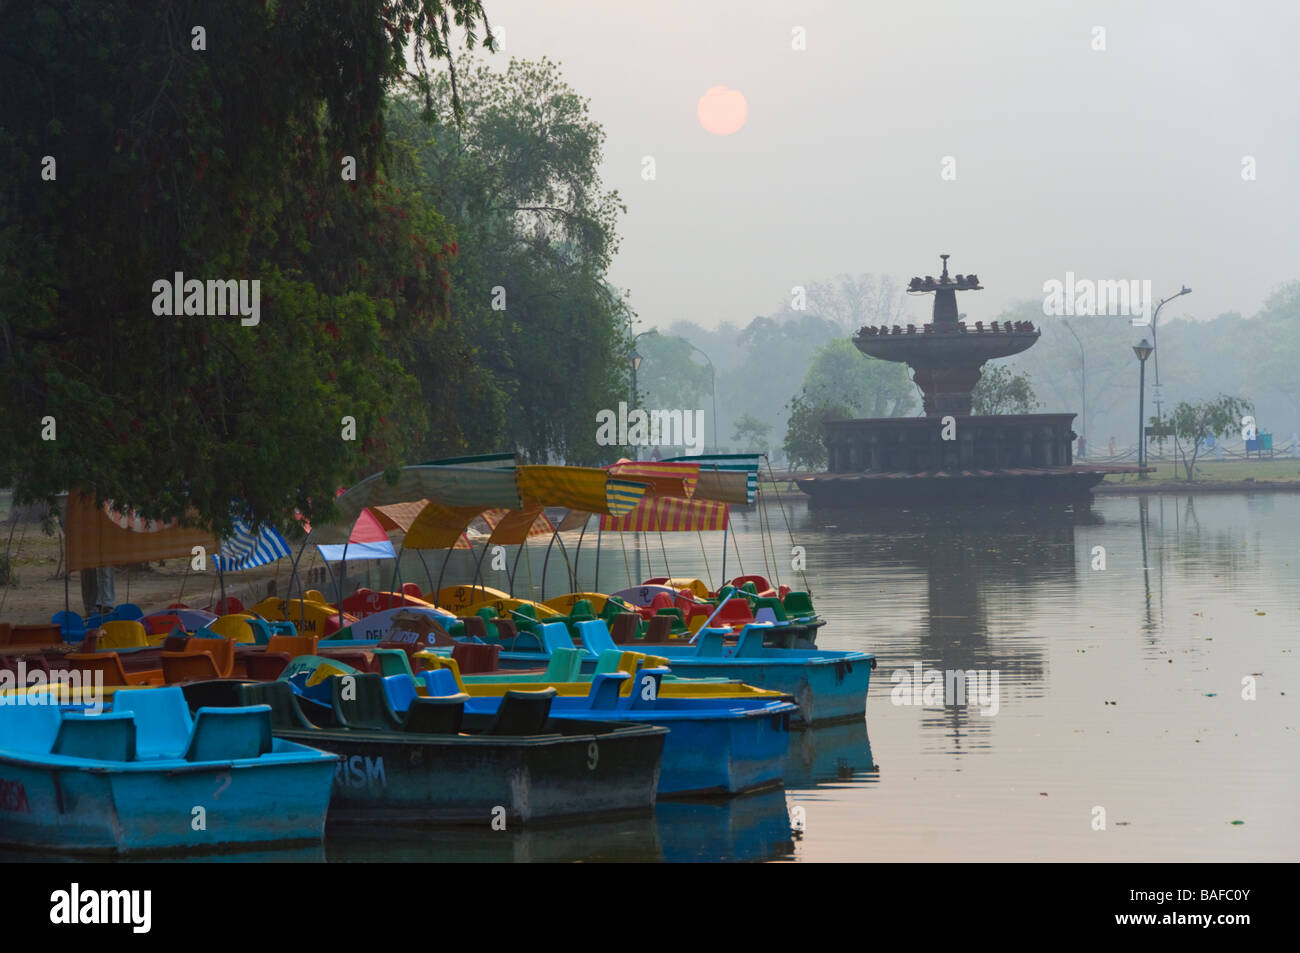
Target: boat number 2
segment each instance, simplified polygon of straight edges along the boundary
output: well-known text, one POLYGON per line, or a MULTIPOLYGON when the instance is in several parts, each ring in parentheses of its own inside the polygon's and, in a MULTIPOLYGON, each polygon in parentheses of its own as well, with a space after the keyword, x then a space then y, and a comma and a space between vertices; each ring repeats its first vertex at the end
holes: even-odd
POLYGON ((587 751, 587 766, 589 770, 594 771, 597 766, 599 758, 599 751, 597 742, 593 741, 589 745, 587 751))

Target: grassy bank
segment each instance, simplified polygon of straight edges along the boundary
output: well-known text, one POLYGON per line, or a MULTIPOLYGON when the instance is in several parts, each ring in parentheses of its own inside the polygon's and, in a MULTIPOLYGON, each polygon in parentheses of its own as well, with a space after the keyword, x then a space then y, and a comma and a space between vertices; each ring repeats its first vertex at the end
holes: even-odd
MULTIPOLYGON (((1245 483, 1250 481, 1276 483, 1300 483, 1300 460, 1280 457, 1258 460, 1197 461, 1193 471, 1194 482, 1215 483, 1245 483)), ((1181 463, 1160 462, 1151 464, 1158 468, 1156 473, 1147 474, 1145 483, 1186 483, 1186 469, 1181 463)), ((1109 485, 1139 482, 1136 474, 1109 475, 1103 483, 1109 485)))

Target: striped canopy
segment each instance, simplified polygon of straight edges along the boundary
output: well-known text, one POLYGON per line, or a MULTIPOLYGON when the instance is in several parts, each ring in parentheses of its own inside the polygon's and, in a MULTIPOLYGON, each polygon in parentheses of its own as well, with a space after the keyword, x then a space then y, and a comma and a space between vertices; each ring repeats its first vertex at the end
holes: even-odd
POLYGON ((729 504, 709 501, 676 499, 669 497, 647 498, 634 510, 621 517, 601 516, 600 527, 602 531, 623 532, 667 532, 720 531, 727 528, 729 519, 729 504))
POLYGON ((290 555, 290 548, 280 533, 269 525, 263 525, 255 535, 244 520, 235 518, 233 535, 221 540, 221 552, 213 557, 216 567, 221 572, 236 572, 260 567, 290 555))

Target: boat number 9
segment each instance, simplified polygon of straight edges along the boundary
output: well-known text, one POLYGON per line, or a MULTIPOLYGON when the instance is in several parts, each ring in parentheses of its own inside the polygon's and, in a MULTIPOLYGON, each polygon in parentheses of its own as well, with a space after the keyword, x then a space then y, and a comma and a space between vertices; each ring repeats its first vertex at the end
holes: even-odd
POLYGON ((592 741, 589 745, 587 751, 587 766, 589 770, 594 771, 597 767, 599 756, 599 750, 596 742, 592 741))

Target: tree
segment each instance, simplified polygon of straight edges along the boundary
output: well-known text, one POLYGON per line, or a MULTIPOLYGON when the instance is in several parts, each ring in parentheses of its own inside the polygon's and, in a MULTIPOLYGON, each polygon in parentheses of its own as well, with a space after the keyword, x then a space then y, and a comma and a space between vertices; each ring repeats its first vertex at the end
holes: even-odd
POLYGON ((1210 437, 1225 437, 1240 431, 1243 425, 1242 417, 1253 410, 1253 405, 1245 399, 1220 394, 1217 398, 1199 404, 1179 403, 1165 423, 1173 431, 1175 442, 1175 454, 1181 456, 1188 482, 1192 481, 1195 462, 1205 440, 1210 437))
POLYGON ((850 409, 852 415, 867 417, 904 416, 916 406, 916 389, 904 364, 871 358, 861 352, 850 340, 841 338, 830 341, 815 352, 803 382, 803 392, 813 403, 846 407, 850 409))
POLYGON ((677 408, 686 409, 702 408, 713 387, 709 366, 695 360, 696 353, 687 339, 666 334, 655 333, 642 336, 635 346, 644 358, 637 372, 637 381, 644 406, 665 409, 677 408))
POLYGON ((312 520, 330 516, 339 484, 403 462, 412 437, 441 417, 437 404, 428 415, 402 362, 407 337, 433 327, 446 340, 453 370, 459 334, 448 312, 450 228, 434 209, 388 182, 382 103, 387 87, 409 76, 408 51, 425 83, 429 62, 448 61, 452 24, 471 46, 486 20, 478 0, 369 0, 348 4, 311 0, 225 0, 162 15, 151 5, 115 0, 7 4, 0 49, 0 166, 9 171, 0 189, 0 378, 0 483, 13 485, 15 503, 53 499, 74 486, 154 520, 178 518, 221 532, 230 528, 232 498, 243 502, 243 518, 289 525, 295 508, 312 520), (188 297, 185 314, 170 314, 155 289, 178 273, 187 281, 246 281, 247 305, 259 304, 255 326, 215 305, 213 292, 188 297))
POLYGON ((998 365, 986 366, 980 380, 972 392, 972 411, 974 415, 1029 414, 1039 407, 1028 374, 1024 373, 1015 374, 1006 367, 998 365))
MULTIPOLYGON (((457 389, 453 396, 464 439, 481 448, 511 447, 533 461, 560 458, 573 462, 597 462, 609 451, 596 445, 595 413, 627 399, 630 389, 630 325, 633 315, 625 297, 610 285, 605 276, 618 244, 616 220, 625 209, 616 191, 604 189, 598 174, 605 132, 590 116, 589 103, 565 83, 557 65, 545 59, 536 62, 512 60, 503 72, 477 65, 461 93, 463 121, 458 125, 437 118, 448 114, 454 92, 446 76, 431 83, 432 119, 412 99, 396 102, 389 114, 395 131, 416 156, 410 185, 448 213, 458 240, 451 270, 451 310, 465 329, 475 370, 473 386, 457 389)), ((427 347, 419 372, 426 402, 446 398, 446 359, 437 348, 427 347)))
POLYGON ((801 468, 813 469, 827 465, 826 423, 833 420, 849 419, 854 415, 849 408, 828 401, 818 402, 812 400, 805 394, 800 394, 791 400, 788 406, 790 410, 787 432, 783 445, 793 471, 801 468))
POLYGON ((763 422, 752 415, 746 414, 735 422, 735 430, 732 439, 737 442, 742 452, 756 450, 765 454, 768 450, 767 436, 771 429, 771 425, 763 422))

